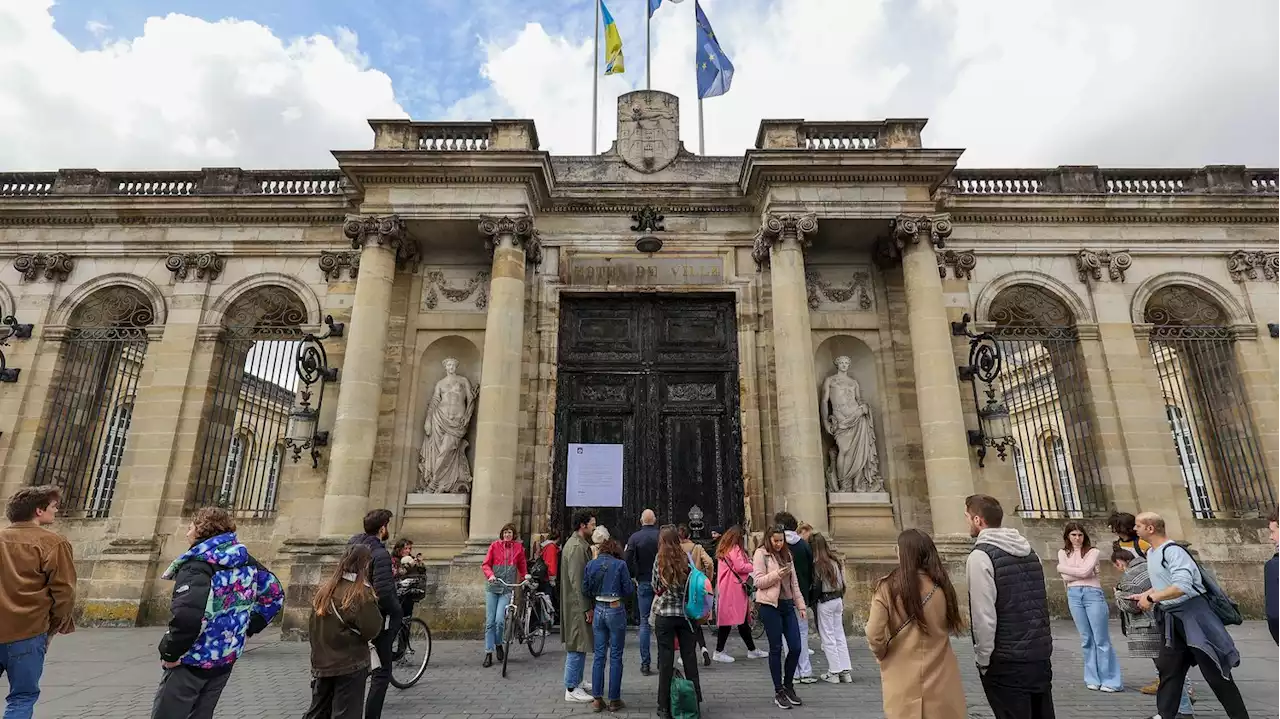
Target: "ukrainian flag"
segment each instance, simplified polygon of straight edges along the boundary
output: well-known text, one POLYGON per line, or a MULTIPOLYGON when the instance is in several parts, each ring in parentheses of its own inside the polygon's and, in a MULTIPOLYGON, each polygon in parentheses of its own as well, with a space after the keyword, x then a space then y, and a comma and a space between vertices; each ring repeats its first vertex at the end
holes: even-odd
POLYGON ((604 3, 600 0, 604 28, 605 44, 605 75, 616 74, 621 74, 625 72, 621 38, 613 18, 604 3))

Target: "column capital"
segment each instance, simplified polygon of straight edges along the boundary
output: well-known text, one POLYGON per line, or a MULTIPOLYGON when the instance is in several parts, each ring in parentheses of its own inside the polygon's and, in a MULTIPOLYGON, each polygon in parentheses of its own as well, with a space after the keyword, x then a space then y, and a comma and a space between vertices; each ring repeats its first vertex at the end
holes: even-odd
POLYGON ((927 239, 932 246, 940 249, 945 247, 945 242, 952 232, 952 225, 949 214, 937 215, 901 215, 891 220, 890 225, 893 241, 898 251, 903 251, 908 244, 914 245, 919 243, 922 238, 927 239))
POLYGON ((777 245, 785 246, 792 241, 802 251, 810 246, 812 241, 807 237, 817 231, 817 219, 815 213, 795 214, 768 213, 764 217, 761 227, 756 236, 752 256, 760 268, 770 264, 770 252, 777 245))
POLYGON ((491 258, 496 249, 505 244, 525 252, 527 261, 535 265, 540 263, 542 257, 539 237, 532 218, 526 214, 514 217, 508 216, 497 217, 491 216, 481 216, 478 227, 485 240, 485 247, 491 258))
POLYGON ((389 247, 394 253, 398 264, 406 264, 415 261, 418 255, 417 245, 408 235, 403 221, 398 215, 376 216, 353 216, 348 218, 343 227, 344 234, 351 242, 352 248, 362 250, 369 247, 378 246, 389 247))

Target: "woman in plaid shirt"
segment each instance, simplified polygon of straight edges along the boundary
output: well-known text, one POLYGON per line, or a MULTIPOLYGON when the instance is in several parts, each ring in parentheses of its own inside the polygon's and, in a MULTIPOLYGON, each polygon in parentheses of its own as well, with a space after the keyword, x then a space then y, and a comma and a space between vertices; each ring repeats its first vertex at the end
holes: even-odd
POLYGON ((653 571, 653 587, 655 596, 652 611, 652 622, 657 639, 659 678, 658 717, 670 718, 670 686, 674 671, 675 646, 678 640, 686 678, 694 684, 699 704, 702 700, 696 653, 697 641, 691 621, 685 615, 687 585, 690 569, 688 558, 681 547, 677 529, 671 524, 660 529, 657 554, 653 571))

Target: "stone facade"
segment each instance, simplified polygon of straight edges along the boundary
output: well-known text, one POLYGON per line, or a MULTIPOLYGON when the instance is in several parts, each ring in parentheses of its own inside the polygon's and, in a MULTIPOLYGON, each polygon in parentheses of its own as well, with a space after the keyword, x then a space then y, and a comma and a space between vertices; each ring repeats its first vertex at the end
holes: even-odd
POLYGON ((835 123, 763 121, 755 147, 736 157, 698 157, 682 149, 663 166, 628 163, 615 149, 589 158, 541 152, 533 122, 430 123, 373 120, 374 150, 337 150, 338 171, 59 172, 0 174, 0 313, 35 329, 0 346, 18 381, 0 383, 0 493, 27 483, 58 480, 76 498, 60 527, 76 544, 83 622, 128 624, 162 620, 170 587, 157 574, 181 550, 188 513, 201 503, 220 502, 236 509, 242 539, 288 586, 287 627, 305 626, 308 596, 369 508, 394 510, 393 534, 412 537, 433 565, 426 611, 439 631, 478 631, 479 560, 500 526, 514 520, 525 537, 542 533, 555 510, 557 352, 563 298, 615 293, 723 293, 735 301, 744 522, 759 532, 784 507, 833 536, 856 580, 848 615, 864 616, 870 581, 892 567, 897 529, 929 530, 953 559, 966 551, 962 498, 975 491, 996 495, 1046 559, 1054 556, 1066 517, 1081 517, 1099 542, 1110 541, 1102 521, 1111 509, 1161 512, 1175 537, 1187 538, 1251 612, 1259 608, 1258 565, 1271 554, 1262 517, 1275 505, 1280 450, 1277 365, 1277 171, 1246 168, 957 170, 960 151, 922 147, 923 120, 835 123), (875 428, 886 493, 828 494, 824 475, 832 446, 816 416, 821 384, 840 355, 849 357, 875 428), (471 495, 415 495, 426 408, 446 356, 480 389, 467 439, 474 478, 471 495), (311 335, 336 373, 308 384, 269 369, 268 349, 311 335), (240 427, 261 414, 253 446, 284 449, 252 482, 227 481, 240 427), (982 341, 1003 347, 1004 371, 988 383, 958 371, 982 341), (304 444, 281 418, 281 392, 317 410, 315 442, 304 444), (84 307, 127 295, 141 312, 85 315, 84 307), (236 349, 235 334, 247 321, 259 350, 236 349), (1001 406, 1011 414, 1011 435, 996 437, 1001 406), (661 241, 656 254, 635 249, 642 234, 661 241), (130 416, 113 420, 113 401, 126 402, 130 416), (639 223, 650 206, 663 222, 639 223))

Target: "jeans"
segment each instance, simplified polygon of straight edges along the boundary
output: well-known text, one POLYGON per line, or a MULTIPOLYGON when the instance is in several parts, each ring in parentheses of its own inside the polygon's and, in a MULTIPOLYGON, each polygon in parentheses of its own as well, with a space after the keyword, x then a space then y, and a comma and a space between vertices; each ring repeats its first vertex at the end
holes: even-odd
POLYGON ((619 701, 623 672, 623 656, 627 623, 625 606, 611 607, 602 603, 596 603, 593 616, 594 650, 592 681, 593 694, 597 697, 604 697, 605 678, 606 650, 608 654, 609 675, 607 699, 611 701, 619 701))
POLYGON ((180 717, 184 719, 212 719, 221 694, 229 680, 231 673, 230 666, 223 671, 199 669, 184 665, 164 670, 153 704, 152 719, 170 719, 180 717))
POLYGON ((303 719, 362 719, 364 712, 366 669, 346 675, 313 678, 311 683, 312 689, 312 702, 303 719))
POLYGON ((42 633, 33 637, 8 643, 0 643, 0 674, 7 674, 10 688, 6 701, 4 719, 30 719, 40 694, 39 683, 42 673, 48 642, 47 635, 42 633))
POLYGON ((677 641, 683 664, 685 678, 694 684, 699 703, 703 698, 700 682, 696 650, 697 643, 689 621, 684 617, 660 616, 656 618, 655 633, 657 638, 659 675, 658 698, 658 709, 669 711, 671 705, 670 696, 671 681, 674 674, 674 661, 677 641))
POLYGON ((1123 687, 1118 658, 1109 638, 1108 619, 1109 607, 1102 591, 1097 587, 1073 586, 1067 588, 1068 607, 1080 635, 1084 662, 1084 680, 1086 685, 1118 689, 1123 687))
POLYGON ((371 672, 368 693, 365 705, 365 719, 381 719, 382 711, 390 680, 393 654, 392 647, 395 637, 399 630, 399 623, 392 622, 391 626, 375 637, 373 644, 381 666, 371 672))
POLYGON ((497 645, 502 644, 502 633, 506 608, 511 602, 513 596, 509 593, 497 594, 490 592, 486 593, 485 653, 492 653, 497 645))
POLYGON ((570 651, 566 653, 564 676, 564 683, 567 691, 571 691, 579 686, 582 682, 585 664, 585 653, 570 651))
POLYGON ((1157 709, 1162 717, 1173 717, 1185 699, 1184 684, 1186 675, 1193 661, 1198 665, 1201 673, 1230 719, 1248 719, 1249 715, 1239 690, 1232 679, 1223 676, 1212 659, 1200 650, 1187 645, 1181 621, 1172 615, 1166 615, 1165 621, 1173 623, 1170 642, 1163 647, 1156 661, 1159 677, 1159 685, 1157 693, 1157 709))
POLYGON ((801 652, 800 630, 794 602, 790 600, 780 599, 777 607, 759 603, 758 609, 760 620, 764 625, 769 644, 769 667, 774 686, 775 692, 785 687, 792 687, 801 652), (784 640, 788 646, 784 665, 782 657, 782 647, 784 640))
POLYGON ((654 598, 654 592, 651 582, 640 580, 638 584, 637 592, 639 621, 638 640, 640 649, 641 667, 651 667, 651 654, 650 641, 651 633, 650 614, 654 598))

